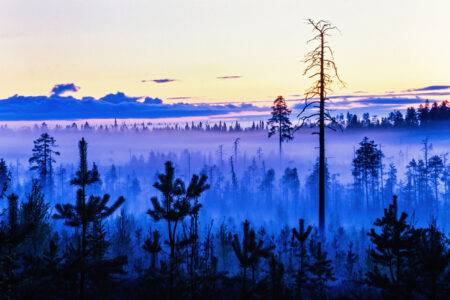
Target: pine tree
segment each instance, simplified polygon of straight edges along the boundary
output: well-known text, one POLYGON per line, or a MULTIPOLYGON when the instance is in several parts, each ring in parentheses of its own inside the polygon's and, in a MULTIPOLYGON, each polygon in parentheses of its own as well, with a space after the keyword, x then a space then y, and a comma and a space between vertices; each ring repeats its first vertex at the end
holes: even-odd
POLYGON ((162 250, 160 242, 160 234, 158 230, 154 230, 145 241, 144 246, 143 244, 142 248, 151 255, 151 261, 150 266, 151 270, 156 270, 158 261, 158 255, 161 250, 162 250))
POLYGON ((358 260, 358 255, 354 252, 353 251, 353 243, 349 241, 348 248, 346 253, 345 268, 346 276, 350 281, 354 281, 356 276, 356 264, 358 260))
POLYGON ((34 141, 34 146, 32 150, 32 155, 29 160, 30 166, 30 171, 36 171, 42 187, 52 195, 54 186, 53 173, 53 164, 56 162, 54 157, 61 154, 53 149, 57 147, 55 139, 47 133, 43 133, 41 136, 34 141))
POLYGON ((274 188, 275 175, 275 171, 273 169, 269 169, 264 175, 264 177, 260 185, 260 189, 264 194, 266 203, 270 205, 272 201, 272 196, 274 188))
POLYGON ((392 199, 396 191, 397 185, 397 170, 394 164, 390 162, 389 167, 389 169, 387 173, 387 179, 384 187, 385 191, 383 194, 386 198, 392 199))
POLYGON ((373 245, 369 250, 368 256, 374 267, 367 272, 367 279, 370 285, 383 289, 386 294, 390 297, 394 297, 397 299, 410 296, 411 291, 410 280, 409 276, 415 272, 408 268, 408 262, 414 254, 414 247, 417 241, 417 231, 412 227, 406 223, 407 219, 407 215, 404 211, 398 216, 398 211, 397 196, 394 196, 392 202, 387 209, 384 210, 384 216, 375 220, 374 225, 380 228, 381 232, 379 234, 373 227, 368 234, 373 245))
POLYGON ((31 190, 28 194, 26 202, 22 202, 20 210, 20 219, 23 224, 34 224, 34 229, 30 234, 23 247, 30 253, 36 256, 41 254, 43 250, 43 246, 47 244, 51 232, 51 228, 49 222, 49 213, 50 205, 45 200, 39 183, 37 180, 33 180, 31 190))
POLYGON ((307 249, 306 242, 312 231, 312 226, 308 225, 306 229, 305 228, 304 219, 299 219, 299 229, 293 228, 292 232, 293 234, 293 242, 298 243, 298 252, 299 262, 298 264, 299 268, 295 276, 295 283, 297 295, 302 298, 304 290, 309 284, 309 279, 308 275, 309 269, 309 258, 307 249))
POLYGON ((419 238, 415 248, 415 254, 416 258, 413 262, 411 267, 418 276, 418 292, 424 295, 429 299, 443 299, 450 294, 450 251, 448 247, 448 241, 444 233, 440 231, 436 226, 436 222, 432 221, 428 228, 422 229, 419 230, 419 238))
POLYGON ((440 180, 444 170, 444 164, 442 158, 437 155, 435 155, 430 158, 428 162, 429 176, 433 189, 434 198, 433 205, 434 210, 438 209, 439 195, 439 188, 440 180))
POLYGON ((11 174, 8 168, 4 159, 0 159, 0 200, 4 198, 7 191, 9 187, 11 180, 11 174))
POLYGON ((193 207, 198 207, 198 209, 192 209, 190 216, 190 222, 189 235, 188 239, 190 248, 190 258, 188 263, 190 271, 191 280, 195 281, 195 272, 199 265, 199 210, 202 204, 199 202, 199 198, 204 192, 210 188, 210 185, 206 183, 207 179, 207 176, 203 174, 202 176, 193 175, 190 182, 186 192, 187 197, 189 198, 193 207))
POLYGON ((31 233, 32 233, 35 227, 33 223, 20 222, 19 215, 18 200, 18 196, 14 194, 10 194, 7 198, 8 202, 7 213, 7 221, 0 223, 0 298, 9 299, 20 298, 21 292, 18 286, 24 279, 23 268, 21 264, 21 259, 23 250, 22 247, 31 233))
POLYGON ((177 232, 178 227, 183 220, 187 217, 197 215, 201 205, 198 200, 201 195, 210 186, 205 184, 207 178, 206 175, 199 176, 194 174, 188 187, 186 189, 184 181, 179 178, 175 178, 175 170, 171 161, 165 162, 165 173, 158 175, 158 181, 154 183, 154 187, 161 192, 163 197, 161 201, 156 197, 152 197, 151 201, 153 208, 147 211, 151 218, 157 222, 163 220, 167 223, 168 233, 168 242, 170 250, 169 258, 170 286, 170 295, 174 294, 174 277, 178 267, 176 252, 177 248, 188 245, 191 241, 180 241, 177 232))
POLYGON ((335 281, 334 273, 332 266, 332 261, 328 259, 327 252, 323 250, 322 243, 310 240, 311 265, 309 266, 309 270, 311 274, 311 284, 310 288, 312 288, 314 293, 323 298, 326 294, 327 281, 335 281))
POLYGON ((243 224, 243 231, 242 242, 239 241, 239 236, 236 234, 234 234, 232 242, 232 248, 239 262, 242 272, 242 295, 244 298, 248 296, 247 283, 247 273, 248 269, 252 269, 252 283, 255 284, 255 274, 256 268, 261 258, 265 258, 269 257, 274 247, 272 246, 265 246, 263 240, 257 239, 256 235, 255 230, 250 228, 250 222, 246 219, 243 224))
POLYGON ((63 219, 66 226, 77 228, 81 229, 81 236, 79 253, 80 257, 80 265, 79 272, 80 276, 79 283, 79 291, 81 300, 86 298, 86 272, 88 256, 88 243, 87 238, 89 226, 95 226, 96 233, 101 235, 99 227, 101 220, 113 214, 115 210, 121 206, 125 200, 122 196, 109 207, 108 204, 110 197, 107 193, 103 197, 91 196, 86 202, 86 191, 87 187, 99 181, 100 177, 95 163, 91 169, 88 168, 87 153, 87 144, 83 137, 79 143, 79 154, 80 158, 79 167, 74 177, 71 181, 72 185, 78 186, 75 205, 69 203, 65 204, 58 204, 55 206, 56 212, 52 217, 56 219, 63 219))
POLYGON ((278 135, 279 149, 279 155, 281 161, 282 153, 282 143, 287 142, 293 139, 294 137, 293 135, 294 129, 289 118, 291 111, 287 106, 286 102, 282 96, 278 96, 273 102, 272 111, 271 113, 272 117, 268 120, 267 125, 269 129, 268 132, 268 138, 276 134, 278 135))
POLYGON ((297 170, 297 168, 291 168, 287 167, 284 172, 284 174, 282 178, 282 182, 284 195, 287 201, 292 201, 295 205, 298 204, 300 192, 300 182, 297 170))
POLYGON ((131 215, 127 214, 124 208, 122 208, 119 215, 115 218, 114 222, 114 226, 112 240, 112 252, 117 256, 123 256, 127 255, 130 256, 133 252, 131 232, 132 232, 132 224, 133 226, 131 215))
POLYGON ((352 172, 355 182, 355 187, 362 192, 366 201, 366 208, 370 205, 370 200, 375 200, 375 197, 378 186, 380 165, 382 164, 383 152, 379 150, 374 142, 365 137, 359 144, 360 147, 356 150, 355 157, 352 162, 353 168, 352 172))
POLYGON ((271 255, 269 262, 269 278, 271 294, 273 300, 285 298, 284 283, 284 275, 285 271, 283 263, 274 255, 271 255))

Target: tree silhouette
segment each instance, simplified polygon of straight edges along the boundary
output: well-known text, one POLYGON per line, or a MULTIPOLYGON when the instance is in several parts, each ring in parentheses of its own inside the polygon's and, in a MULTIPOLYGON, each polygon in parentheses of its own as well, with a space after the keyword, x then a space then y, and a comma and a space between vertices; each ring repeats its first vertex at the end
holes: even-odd
POLYGON ((394 196, 392 202, 387 209, 384 210, 384 216, 375 220, 374 225, 380 228, 382 232, 378 233, 373 227, 368 234, 373 245, 369 250, 368 257, 375 267, 367 272, 367 279, 370 285, 383 289, 389 297, 394 297, 398 299, 409 296, 412 290, 410 284, 409 275, 413 275, 413 271, 408 268, 408 260, 414 255, 414 248, 417 241, 417 231, 412 227, 406 223, 407 218, 407 214, 403 211, 399 217, 398 212, 397 196, 394 196))
POLYGON ((33 180, 32 183, 31 190, 27 195, 27 201, 21 203, 19 215, 20 221, 25 224, 34 224, 34 230, 29 235, 23 246, 28 252, 36 256, 42 254, 45 245, 49 242, 49 238, 51 234, 51 230, 49 222, 50 215, 49 213, 50 205, 45 201, 43 192, 39 183, 37 180, 33 180))
POLYGON ((27 278, 24 278, 22 273, 23 269, 20 263, 20 259, 22 255, 22 247, 28 237, 33 231, 35 227, 33 223, 21 222, 19 221, 18 196, 15 194, 10 194, 7 198, 8 202, 7 211, 7 223, 1 222, 0 226, 0 298, 12 299, 20 295, 18 287, 21 282, 27 278))
POLYGON ((287 200, 295 203, 296 204, 298 203, 300 195, 300 182, 297 170, 297 168, 291 168, 287 167, 285 170, 281 180, 283 188, 283 195, 287 200))
POLYGON ((9 187, 11 180, 11 174, 8 168, 4 159, 0 159, 0 200, 4 198, 7 191, 9 187))
POLYGON ((327 252, 323 250, 322 243, 311 240, 310 243, 311 263, 309 267, 309 270, 311 274, 311 283, 310 288, 321 298, 325 297, 326 292, 327 282, 335 280, 331 259, 330 261, 327 256, 327 252))
POLYGON ((302 122, 301 127, 308 121, 315 119, 315 123, 319 128, 319 184, 318 188, 319 192, 319 229, 321 237, 324 238, 325 230, 325 190, 326 181, 325 166, 326 162, 325 149, 325 126, 332 128, 336 124, 335 120, 330 114, 326 106, 328 101, 327 94, 331 91, 330 88, 334 78, 342 83, 341 79, 339 78, 333 52, 326 39, 332 31, 337 30, 337 28, 327 21, 322 20, 318 21, 314 21, 308 18, 307 23, 312 26, 315 36, 308 42, 317 42, 318 44, 314 49, 306 54, 305 59, 307 66, 304 71, 304 75, 308 75, 314 82, 310 89, 305 92, 305 102, 303 107, 300 112, 299 116, 302 122), (310 113, 304 114, 310 108, 314 110, 310 113))
POLYGON ((150 267, 153 271, 157 268, 158 254, 162 249, 160 243, 160 234, 158 230, 154 230, 151 234, 145 241, 144 246, 143 244, 142 248, 151 255, 151 262, 150 267))
POLYGON ((379 180, 379 172, 382 161, 384 155, 377 147, 374 141, 370 141, 367 137, 365 137, 359 144, 359 148, 356 150, 355 157, 352 162, 353 168, 352 173, 355 180, 355 184, 357 188, 362 188, 362 193, 366 201, 366 207, 369 207, 369 199, 374 199, 379 180))
POLYGON ((65 225, 81 229, 80 254, 80 269, 79 292, 82 299, 86 299, 86 260, 88 255, 87 248, 87 243, 88 225, 101 226, 98 222, 114 213, 114 211, 122 205, 125 200, 122 196, 109 207, 108 204, 110 197, 107 193, 103 197, 91 196, 86 202, 86 190, 88 186, 94 184, 100 180, 99 174, 95 163, 92 169, 88 169, 87 154, 87 144, 83 137, 78 143, 80 160, 78 169, 76 172, 75 177, 71 180, 71 184, 79 187, 76 194, 76 201, 75 205, 70 203, 64 204, 55 204, 56 213, 52 217, 56 219, 63 219, 65 225))
POLYGON ((270 290, 271 288, 272 299, 283 299, 285 296, 285 286, 283 281, 284 277, 285 269, 283 264, 275 255, 271 255, 269 261, 269 281, 271 285, 270 290))
POLYGON ((418 276, 418 291, 430 299, 443 299, 450 291, 450 272, 448 268, 450 265, 450 251, 447 246, 448 245, 448 241, 444 233, 438 230, 436 226, 436 222, 433 220, 428 228, 422 229, 419 230, 419 239, 417 243, 415 252, 416 258, 413 263, 412 266, 418 276))
POLYGON ((282 96, 278 96, 273 102, 272 111, 271 113, 272 117, 268 120, 267 124, 268 128, 268 137, 278 134, 279 150, 280 162, 282 155, 282 143, 290 141, 294 138, 293 133, 294 129, 289 118, 291 111, 287 106, 286 102, 282 96))
POLYGON ((54 182, 53 181, 53 163, 56 162, 54 158, 55 156, 59 156, 61 154, 53 148, 57 147, 55 139, 47 133, 43 133, 40 137, 34 140, 34 146, 32 150, 32 155, 29 160, 30 166, 30 171, 36 171, 39 177, 40 183, 43 189, 49 190, 50 195, 52 195, 54 182))
POLYGON ((265 246, 264 241, 256 238, 256 234, 254 230, 250 228, 250 222, 246 219, 243 224, 243 233, 242 242, 239 241, 239 236, 235 233, 232 242, 232 247, 238 261, 242 270, 242 293, 245 298, 248 292, 247 289, 247 271, 250 267, 252 271, 252 279, 253 285, 255 282, 255 271, 260 259, 263 258, 268 258, 274 248, 273 246, 265 246))
POLYGON ((177 247, 186 245, 192 241, 181 241, 178 239, 177 232, 178 227, 183 220, 190 215, 195 219, 201 206, 198 200, 202 193, 210 187, 206 183, 207 178, 206 175, 193 175, 189 185, 186 189, 184 181, 179 178, 175 178, 175 170, 171 161, 165 162, 165 173, 158 175, 158 180, 153 186, 162 193, 162 198, 161 202, 157 197, 152 197, 151 201, 153 208, 146 212, 156 221, 165 220, 167 225, 168 237, 168 242, 170 249, 170 259, 169 263, 170 279, 170 293, 173 294, 174 273, 178 266, 175 253, 177 247))
POLYGON ((428 161, 428 170, 429 176, 433 189, 434 198, 433 205, 434 210, 436 210, 439 202, 439 185, 441 177, 445 167, 442 158, 437 155, 433 155, 428 161))
POLYGON ((292 232, 293 234, 293 241, 297 242, 298 246, 299 268, 296 274, 295 278, 295 282, 298 296, 301 297, 303 296, 303 291, 307 286, 309 282, 308 274, 309 270, 308 253, 306 245, 306 242, 312 231, 312 226, 308 225, 306 229, 305 228, 304 219, 299 219, 299 229, 293 228, 292 232))

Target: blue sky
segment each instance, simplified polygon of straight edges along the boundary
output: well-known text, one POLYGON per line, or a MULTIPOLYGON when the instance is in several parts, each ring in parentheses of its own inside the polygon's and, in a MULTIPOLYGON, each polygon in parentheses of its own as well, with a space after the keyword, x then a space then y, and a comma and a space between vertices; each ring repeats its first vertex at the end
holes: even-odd
MULTIPOLYGON (((335 95, 352 95, 359 91, 375 95, 382 95, 430 86, 450 84, 450 41, 448 37, 450 2, 442 0, 424 1, 420 0, 372 1, 350 0, 335 1, 271 0, 245 0, 241 1, 209 0, 178 1, 174 0, 90 0, 3 0, 0 12, 0 98, 7 98, 13 95, 49 95, 49 90, 56 84, 74 83, 80 89, 72 90, 78 98, 89 97, 100 98, 107 94, 119 91, 134 97, 160 98, 166 103, 188 102, 197 103, 252 102, 256 104, 270 101, 278 96, 302 95, 310 83, 302 74, 304 54, 312 47, 305 42, 312 36, 311 28, 305 23, 305 18, 328 19, 341 29, 330 39, 345 86, 333 86, 335 95)), ((340 101, 341 110, 354 104, 340 101)))

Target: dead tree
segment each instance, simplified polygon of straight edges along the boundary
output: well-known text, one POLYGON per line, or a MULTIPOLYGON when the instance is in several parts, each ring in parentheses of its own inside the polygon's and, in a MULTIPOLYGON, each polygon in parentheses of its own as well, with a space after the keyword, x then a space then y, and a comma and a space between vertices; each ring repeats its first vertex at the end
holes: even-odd
POLYGON ((319 135, 319 228, 322 238, 324 237, 325 221, 325 166, 326 162, 325 151, 325 126, 336 130, 337 124, 327 108, 328 99, 327 94, 331 91, 330 87, 335 79, 343 84, 338 74, 334 58, 333 50, 328 44, 327 39, 333 31, 338 29, 327 21, 322 20, 318 21, 314 21, 308 18, 307 23, 312 26, 313 30, 316 35, 307 43, 316 43, 315 48, 306 54, 305 59, 306 67, 303 74, 314 81, 311 87, 305 93, 305 101, 299 115, 301 127, 312 120, 315 121, 311 124, 319 127, 319 132, 313 132, 319 135))

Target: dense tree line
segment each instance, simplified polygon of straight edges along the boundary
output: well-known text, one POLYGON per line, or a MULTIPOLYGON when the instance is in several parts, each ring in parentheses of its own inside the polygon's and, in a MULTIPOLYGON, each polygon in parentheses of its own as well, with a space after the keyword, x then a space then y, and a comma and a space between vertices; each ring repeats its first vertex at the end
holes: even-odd
MULTIPOLYGON (((151 122, 131 123, 121 123, 121 125, 116 119, 113 124, 101 124, 97 125, 89 123, 89 121, 79 124, 74 122, 71 124, 65 125, 57 124, 53 126, 50 126, 45 122, 31 126, 23 126, 19 128, 20 131, 29 132, 45 132, 54 131, 59 132, 63 131, 68 132, 86 132, 109 133, 144 133, 153 131, 158 132, 188 131, 193 132, 204 132, 227 133, 262 131, 266 131, 268 128, 264 121, 254 121, 249 124, 244 125, 237 121, 233 121, 227 122, 223 121, 215 122, 205 122, 201 121, 197 122, 176 123, 155 123, 151 122)), ((14 131, 15 129, 11 128, 6 125, 0 125, 0 131, 14 131)))
POLYGON ((439 103, 434 101, 430 106, 430 103, 427 99, 424 104, 420 104, 418 108, 408 107, 403 114, 399 109, 389 113, 388 116, 380 118, 376 116, 371 117, 369 113, 364 113, 360 119, 356 114, 348 112, 344 118, 343 113, 335 118, 348 129, 356 129, 360 128, 369 129, 379 129, 394 128, 398 129, 405 128, 411 129, 418 128, 427 128, 439 125, 450 121, 450 111, 449 102, 446 100, 439 103))

